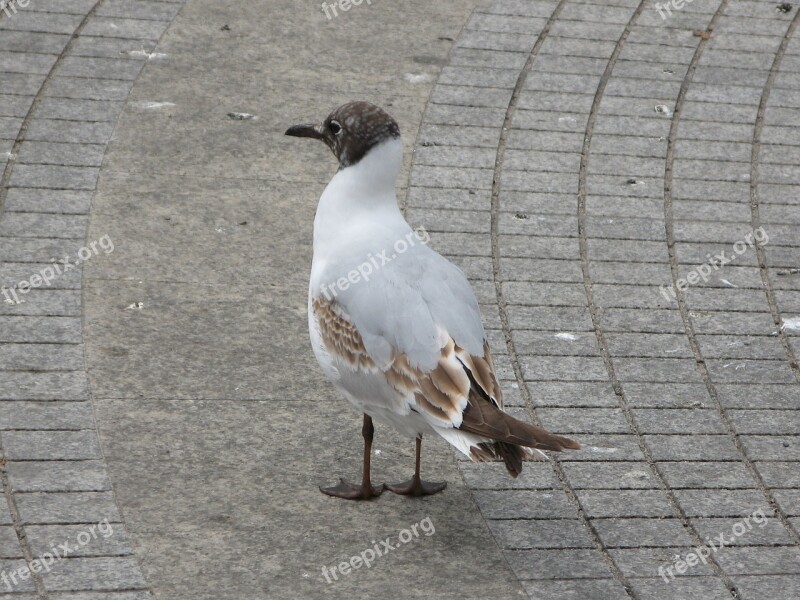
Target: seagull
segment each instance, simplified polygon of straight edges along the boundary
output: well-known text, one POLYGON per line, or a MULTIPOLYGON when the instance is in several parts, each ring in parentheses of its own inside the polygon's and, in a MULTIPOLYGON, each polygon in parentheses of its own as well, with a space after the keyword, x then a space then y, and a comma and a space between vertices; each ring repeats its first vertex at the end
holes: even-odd
POLYGON ((395 185, 402 166, 403 150, 398 123, 379 106, 356 100, 334 110, 322 123, 290 126, 285 135, 322 140, 338 159, 339 168, 320 196, 313 227, 313 251, 308 300, 309 331, 313 350, 320 367, 338 391, 363 414, 362 434, 364 441, 362 484, 357 485, 340 478, 339 485, 319 489, 330 496, 354 500, 377 498, 385 489, 401 495, 422 496, 443 491, 447 482, 426 482, 419 477, 422 435, 438 435, 475 462, 501 459, 512 477, 521 474, 523 458, 580 447, 576 441, 558 436, 519 420, 504 412, 502 396, 475 294, 462 271, 424 243, 427 239, 405 221, 397 202, 395 185), (413 477, 404 483, 372 485, 370 474, 370 460, 374 431, 373 418, 416 440, 416 465, 413 477))

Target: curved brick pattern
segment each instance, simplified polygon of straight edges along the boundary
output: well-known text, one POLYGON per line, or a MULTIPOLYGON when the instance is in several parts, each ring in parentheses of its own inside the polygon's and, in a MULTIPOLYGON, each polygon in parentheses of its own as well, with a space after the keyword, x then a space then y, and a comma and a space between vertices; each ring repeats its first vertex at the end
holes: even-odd
POLYGON ((5 290, 0 302, 0 467, 4 499, 0 506, 0 597, 55 599, 67 598, 139 600, 150 597, 114 500, 96 432, 84 363, 80 266, 54 278, 49 286, 33 279, 43 269, 51 269, 54 258, 75 260, 85 242, 91 199, 105 151, 125 100, 148 55, 180 8, 181 2, 66 0, 35 0, 23 9, 12 2, 0 16, 0 155, 3 167, 0 194, 0 284, 5 290), (64 557, 30 577, 26 575, 24 561, 54 553, 64 557), (35 287, 27 293, 7 290, 27 280, 35 287))
POLYGON ((652 598, 796 598, 800 584, 798 521, 798 409, 797 332, 780 324, 800 314, 798 298, 797 138, 797 8, 784 13, 772 2, 689 2, 663 19, 650 2, 619 0, 612 3, 498 0, 477 11, 457 43, 433 93, 418 140, 408 194, 408 217, 437 231, 438 248, 462 266, 478 288, 510 404, 555 431, 580 437, 587 449, 565 456, 552 466, 535 465, 520 479, 509 483, 500 466, 462 463, 462 470, 509 561, 533 597, 652 598), (670 583, 658 576, 695 546, 732 531, 759 509, 766 520, 736 538, 735 548, 724 548, 670 583), (769 238, 763 247, 753 241, 760 226, 769 238))

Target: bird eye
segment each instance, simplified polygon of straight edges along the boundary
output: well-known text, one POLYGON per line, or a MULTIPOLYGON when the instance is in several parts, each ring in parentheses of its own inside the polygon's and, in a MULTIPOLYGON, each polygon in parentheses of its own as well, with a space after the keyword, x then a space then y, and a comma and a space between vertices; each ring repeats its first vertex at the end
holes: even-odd
POLYGON ((336 121, 332 120, 329 125, 331 130, 334 135, 338 135, 341 132, 342 128, 340 124, 336 121))

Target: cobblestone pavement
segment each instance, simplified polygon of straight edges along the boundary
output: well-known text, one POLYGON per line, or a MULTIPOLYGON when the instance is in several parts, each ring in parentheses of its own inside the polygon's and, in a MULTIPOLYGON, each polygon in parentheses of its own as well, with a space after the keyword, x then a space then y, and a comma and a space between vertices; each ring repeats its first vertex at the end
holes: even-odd
MULTIPOLYGON (((800 199, 800 11, 796 3, 736 0, 639 1, 515 0, 361 3, 329 20, 316 3, 242 2, 118 0, 32 0, 0 14, 0 286, 30 282, 32 290, 4 294, 0 309, 0 598, 96 600, 353 597, 485 598, 800 599, 800 199), (358 415, 344 410, 317 372, 305 338, 305 291, 313 204, 334 167, 324 149, 287 143, 281 134, 288 124, 320 116, 352 96, 386 105, 400 120, 408 151, 402 194, 409 221, 430 231, 434 246, 462 266, 479 294, 508 402, 522 417, 581 440, 584 451, 533 464, 515 481, 498 464, 454 463, 444 444, 426 442, 426 471, 450 482, 447 493, 416 503, 389 496, 367 505, 344 505, 321 496, 315 486, 359 469, 358 415), (427 516, 436 524, 436 535, 330 585, 318 573, 427 516), (23 580, 24 563, 66 545, 70 555, 23 580), (229 111, 254 113, 257 119, 231 120, 229 111)), ((382 479, 402 479, 411 466, 411 444, 379 429, 375 470, 382 479)))
POLYGON ((0 308, 0 482, 5 500, 0 504, 0 596, 21 600, 30 598, 139 600, 150 597, 116 505, 96 430, 85 367, 82 331, 81 263, 111 248, 105 243, 84 249, 92 197, 107 144, 127 97, 150 51, 181 7, 181 2, 143 2, 80 0, 37 0, 23 5, 11 2, 0 15, 0 211, 0 283, 4 292, 0 308), (25 563, 39 557, 50 563, 27 571, 25 563), (24 280, 32 289, 10 290, 24 280), (96 595, 75 594, 84 590, 103 590, 96 595))
POLYGON ((473 14, 436 86, 418 140, 408 199, 411 221, 428 225, 443 250, 457 259, 480 287, 510 396, 522 414, 582 440, 587 450, 535 468, 510 487, 500 465, 463 464, 462 471, 508 560, 532 597, 749 598, 800 598, 799 404, 798 336, 783 324, 800 313, 800 204, 797 197, 800 112, 800 46, 795 36, 798 8, 782 12, 774 2, 696 1, 662 18, 651 2, 617 0, 602 6, 578 2, 527 2, 500 0, 473 14), (674 557, 721 535, 736 539, 672 582, 674 557), (744 519, 759 509, 767 516, 760 525, 741 533, 744 519))

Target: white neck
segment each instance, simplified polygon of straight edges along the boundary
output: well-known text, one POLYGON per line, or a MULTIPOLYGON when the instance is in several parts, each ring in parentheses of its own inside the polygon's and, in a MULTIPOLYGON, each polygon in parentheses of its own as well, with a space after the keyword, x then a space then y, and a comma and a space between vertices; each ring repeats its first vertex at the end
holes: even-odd
POLYGON ((343 238, 352 234, 353 229, 376 224, 384 225, 393 229, 402 225, 408 227, 399 210, 395 190, 396 181, 402 165, 403 149, 401 139, 388 140, 373 148, 356 164, 342 169, 337 172, 324 190, 319 202, 314 224, 314 249, 316 253, 330 246, 341 246, 343 238))

